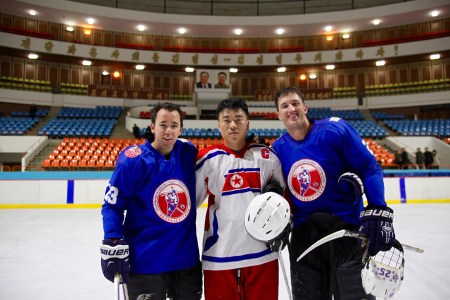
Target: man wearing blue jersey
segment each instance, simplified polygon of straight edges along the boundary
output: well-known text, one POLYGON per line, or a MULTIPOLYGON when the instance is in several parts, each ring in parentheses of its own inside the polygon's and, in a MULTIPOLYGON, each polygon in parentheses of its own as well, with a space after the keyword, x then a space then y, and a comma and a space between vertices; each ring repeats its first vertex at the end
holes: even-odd
POLYGON ((202 295, 202 274, 196 230, 196 221, 195 162, 197 150, 193 144, 187 141, 178 139, 182 131, 183 113, 178 105, 166 102, 155 106, 151 111, 151 130, 154 134, 154 141, 124 149, 120 154, 113 174, 107 187, 102 208, 104 235, 104 239, 101 248, 103 273, 108 280, 113 281, 116 274, 122 275, 123 281, 128 284, 129 299, 152 299, 165 300, 170 295, 171 299, 200 300, 202 295))
POLYGON ((274 142, 273 147, 280 159, 292 207, 294 227, 289 248, 291 267, 291 280, 294 299, 336 299, 347 300, 376 299, 366 294, 362 286, 361 271, 364 266, 362 260, 365 250, 356 239, 346 237, 332 241, 319 247, 297 262, 297 257, 312 244, 326 235, 342 229, 358 231, 369 238, 368 253, 371 257, 379 251, 385 251, 391 248, 395 240, 395 234, 392 226, 393 212, 386 204, 384 197, 383 173, 372 153, 353 127, 337 117, 314 121, 307 118, 308 109, 299 90, 292 86, 278 91, 275 96, 275 103, 279 119, 283 122, 287 132, 274 142), (364 209, 362 195, 364 189, 369 204, 364 209), (363 185, 358 183, 358 177, 362 179, 363 185))

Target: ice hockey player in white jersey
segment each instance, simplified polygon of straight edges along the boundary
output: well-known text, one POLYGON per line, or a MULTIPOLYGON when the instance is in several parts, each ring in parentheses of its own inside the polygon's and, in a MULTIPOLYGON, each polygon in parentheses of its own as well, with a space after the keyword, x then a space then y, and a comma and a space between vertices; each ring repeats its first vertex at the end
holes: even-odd
POLYGON ((246 231, 244 221, 246 210, 250 202, 266 188, 270 183, 274 183, 283 189, 285 185, 278 157, 271 148, 248 140, 249 118, 248 106, 242 99, 225 99, 219 103, 217 109, 218 127, 223 139, 223 145, 214 145, 199 151, 196 168, 196 180, 197 206, 207 198, 208 206, 205 223, 202 261, 204 273, 204 291, 206 300, 218 299, 265 300, 278 300, 278 286, 279 276, 277 256, 265 243, 253 239, 246 231))

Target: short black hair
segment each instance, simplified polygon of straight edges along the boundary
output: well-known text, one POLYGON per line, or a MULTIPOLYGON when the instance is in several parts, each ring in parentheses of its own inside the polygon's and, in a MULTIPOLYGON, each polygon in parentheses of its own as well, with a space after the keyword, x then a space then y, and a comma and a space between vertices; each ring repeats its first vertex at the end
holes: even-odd
POLYGON ((293 93, 298 95, 303 103, 304 105, 305 103, 305 101, 303 95, 297 87, 287 87, 277 91, 274 97, 275 101, 275 106, 278 112, 278 102, 280 97, 293 93))
POLYGON ((219 119, 219 117, 220 113, 226 109, 230 109, 236 111, 240 109, 246 114, 247 118, 249 118, 249 114, 248 107, 246 103, 243 99, 239 98, 231 98, 229 99, 225 99, 220 102, 217 107, 216 112, 217 119, 219 119))
POLYGON ((151 118, 151 122, 155 125, 157 113, 162 109, 164 109, 170 112, 174 111, 178 111, 178 112, 180 116, 181 127, 183 127, 183 112, 180 107, 180 106, 171 102, 162 102, 164 103, 159 103, 150 110, 151 118))

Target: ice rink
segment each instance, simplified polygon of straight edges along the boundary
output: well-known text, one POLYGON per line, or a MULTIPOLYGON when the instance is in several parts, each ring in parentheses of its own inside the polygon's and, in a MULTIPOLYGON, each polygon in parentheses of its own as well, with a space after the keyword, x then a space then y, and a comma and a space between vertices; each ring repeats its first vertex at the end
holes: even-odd
MULTIPOLYGON (((99 246, 102 239, 102 229, 100 209, 1 209, 0 214, 0 269, 2 273, 0 284, 0 299, 11 300, 33 299, 46 300, 61 300, 114 299, 113 285, 103 277, 100 266, 99 246)), ((400 242, 425 249, 425 253, 421 254, 405 250, 405 277, 400 290, 394 299, 422 300, 427 299, 439 300, 450 299, 450 291, 448 287, 450 280, 448 273, 450 269, 450 204, 401 204, 392 206, 396 215, 394 224, 397 236, 400 242)), ((201 238, 205 208, 200 208, 198 226, 199 238, 201 238)), ((284 300, 288 298, 283 279, 280 275, 280 299, 284 300)), ((286 267, 289 272, 287 255, 283 255, 286 267)))

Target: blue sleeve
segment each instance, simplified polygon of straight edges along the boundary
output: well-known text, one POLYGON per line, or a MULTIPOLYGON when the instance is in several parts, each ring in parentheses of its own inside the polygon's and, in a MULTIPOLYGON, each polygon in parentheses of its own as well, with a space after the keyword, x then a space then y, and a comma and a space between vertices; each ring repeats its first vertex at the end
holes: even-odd
POLYGON ((131 159, 125 157, 123 150, 117 161, 116 167, 106 189, 101 212, 103 217, 104 239, 115 238, 123 238, 124 228, 123 230, 124 214, 128 203, 134 196, 136 181, 135 179, 136 173, 140 171, 140 168, 136 167, 136 163, 131 159))
POLYGON ((343 152, 346 162, 350 167, 350 171, 360 176, 364 184, 365 192, 369 204, 381 206, 386 205, 384 193, 383 171, 382 170, 368 146, 351 125, 341 120, 343 124, 344 133, 342 142, 343 152))

